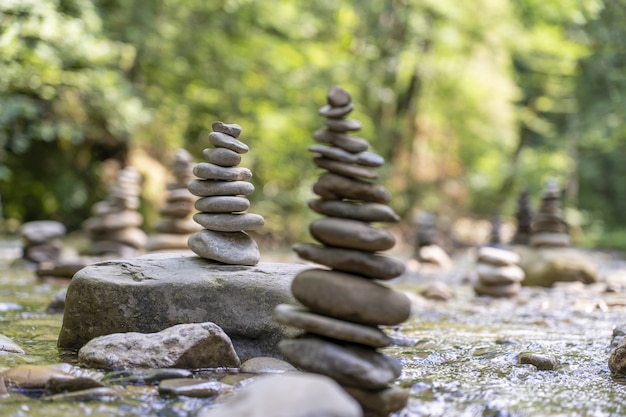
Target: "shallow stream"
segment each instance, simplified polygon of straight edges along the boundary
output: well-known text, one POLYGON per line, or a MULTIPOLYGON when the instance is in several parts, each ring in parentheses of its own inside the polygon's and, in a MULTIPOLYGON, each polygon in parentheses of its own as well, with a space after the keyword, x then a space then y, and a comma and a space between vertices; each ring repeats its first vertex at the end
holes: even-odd
MULTIPOLYGON (((588 286, 568 284, 552 288, 523 288, 519 296, 511 300, 476 297, 467 278, 472 262, 460 262, 454 271, 410 274, 391 284, 410 295, 414 302, 412 319, 398 328, 386 329, 398 344, 385 351, 403 361, 403 373, 397 384, 410 389, 409 407, 393 416, 626 416, 626 386, 623 381, 612 377, 607 366, 614 328, 626 325, 626 261, 598 252, 595 256, 604 282, 588 286), (419 292, 435 281, 447 283, 455 295, 448 302, 424 299, 419 292), (540 370, 533 364, 520 364, 519 355, 527 352, 550 358, 556 363, 552 370, 540 370)), ((17 242, 0 240, 0 333, 10 338, 25 350, 26 354, 0 354, 0 370, 23 364, 49 364, 70 363, 75 359, 71 353, 57 351, 56 342, 63 315, 46 313, 46 308, 55 293, 68 285, 62 282, 54 283, 37 281, 33 270, 13 261, 21 253, 17 242)), ((210 399, 161 398, 154 387, 129 387, 108 401, 74 402, 66 401, 50 402, 15 394, 0 400, 0 417, 144 416, 193 417, 200 408, 210 404, 210 399)))

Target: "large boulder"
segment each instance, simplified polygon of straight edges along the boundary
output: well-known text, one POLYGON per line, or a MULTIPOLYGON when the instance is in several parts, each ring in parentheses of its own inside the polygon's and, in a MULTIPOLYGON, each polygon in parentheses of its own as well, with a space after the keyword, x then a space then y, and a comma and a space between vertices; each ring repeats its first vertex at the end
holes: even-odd
POLYGON ((100 262, 86 267, 75 274, 68 288, 63 322, 58 341, 60 348, 78 349, 95 337, 108 334, 129 332, 154 333, 179 324, 213 322, 223 329, 231 339, 238 355, 242 361, 258 356, 281 357, 276 344, 293 331, 273 321, 273 309, 280 303, 297 304, 290 291, 291 281, 297 273, 310 267, 300 264, 270 263, 261 262, 255 266, 242 266, 226 265, 190 255, 171 253, 159 253, 128 259, 100 262))
POLYGON ((581 282, 585 284, 590 284, 598 281, 599 279, 596 266, 587 254, 582 250, 574 248, 537 248, 522 246, 515 246, 513 250, 520 255, 520 261, 519 266, 525 271, 525 277, 522 284, 526 286, 538 286, 549 287, 558 282, 581 282))

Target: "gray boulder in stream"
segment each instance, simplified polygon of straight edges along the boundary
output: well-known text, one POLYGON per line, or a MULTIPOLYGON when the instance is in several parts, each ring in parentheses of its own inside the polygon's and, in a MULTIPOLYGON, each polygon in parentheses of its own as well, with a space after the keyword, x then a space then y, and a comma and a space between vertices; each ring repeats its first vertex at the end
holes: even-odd
POLYGON ((291 281, 296 274, 309 267, 301 264, 271 263, 262 262, 254 266, 226 265, 195 256, 171 253, 159 253, 135 258, 100 262, 83 268, 73 278, 68 288, 63 323, 58 340, 59 348, 78 349, 97 336, 127 332, 154 333, 179 324, 212 322, 220 326, 231 339, 236 352, 242 361, 259 356, 281 357, 276 345, 281 339, 289 335, 289 329, 273 321, 273 311, 276 305, 283 303, 297 304, 290 291, 291 281))

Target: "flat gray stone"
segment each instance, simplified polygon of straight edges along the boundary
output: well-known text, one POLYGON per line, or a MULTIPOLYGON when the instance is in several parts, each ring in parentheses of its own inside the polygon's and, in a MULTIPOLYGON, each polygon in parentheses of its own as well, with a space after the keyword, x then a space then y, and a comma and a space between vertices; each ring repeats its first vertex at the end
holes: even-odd
POLYGON ((286 304, 282 304, 277 306, 274 313, 275 320, 280 323, 301 329, 314 334, 348 342, 361 344, 377 348, 385 347, 390 345, 392 341, 388 336, 377 327, 373 326, 367 326, 336 319, 331 317, 319 315, 312 312, 305 308, 286 304))
POLYGON ((489 296, 497 298, 502 298, 513 297, 517 295, 521 289, 521 284, 517 282, 509 284, 497 284, 499 285, 489 284, 485 283, 479 280, 474 286, 475 294, 489 296))
POLYGON ((217 121, 212 124, 212 131, 223 133, 231 136, 237 139, 242 130, 241 126, 237 124, 227 124, 221 121, 217 121))
POLYGON ((509 265, 518 264, 521 258, 518 254, 512 251, 504 249, 486 246, 484 246, 478 249, 477 258, 478 261, 494 265, 509 265))
POLYGON ((260 259, 260 255, 258 247, 255 241, 243 231, 227 232, 219 232, 205 229, 191 235, 188 240, 188 248, 199 256, 206 259, 233 265, 245 265, 252 266, 257 264, 260 259))
POLYGON ((314 156, 313 161, 318 167, 340 175, 355 178, 360 178, 373 180, 378 178, 378 173, 368 168, 353 164, 338 161, 321 156, 314 156))
POLYGON ((218 381, 187 378, 178 378, 176 379, 168 379, 160 382, 158 388, 159 393, 161 396, 170 397, 182 396, 196 398, 209 398, 233 392, 233 388, 229 385, 218 381))
POLYGON ((90 218, 83 222, 83 226, 87 231, 96 233, 125 228, 136 227, 140 227, 143 222, 143 216, 135 210, 124 210, 106 214, 99 216, 90 218))
POLYGON ((181 368, 186 369, 209 368, 238 368, 241 363, 233 347, 230 339, 219 326, 211 322, 193 323, 175 325, 156 333, 147 333, 131 332, 103 335, 90 340, 78 351, 78 361, 89 367, 101 369, 162 368, 181 368))
POLYGON ((249 359, 242 364, 239 370, 242 373, 254 373, 259 374, 272 373, 299 372, 294 366, 283 360, 271 357, 257 357, 249 359))
POLYGON ((368 390, 344 386, 343 388, 354 398, 360 403, 366 415, 371 416, 387 416, 404 408, 407 406, 409 397, 409 390, 394 386, 379 390, 368 390))
POLYGON ((344 133, 334 132, 324 128, 318 130, 313 133, 313 139, 319 142, 331 144, 340 148, 348 152, 357 153, 366 151, 369 147, 369 143, 366 139, 349 135, 344 133))
POLYGON ((47 241, 66 235, 66 227, 60 222, 49 220, 40 220, 38 221, 31 221, 22 224, 19 229, 19 234, 27 241, 34 244, 47 242, 47 241))
POLYGON ((203 151, 203 155, 206 161, 210 163, 224 167, 233 167, 238 165, 241 161, 241 155, 236 152, 226 148, 205 148, 203 151))
POLYGON ((295 302, 290 290, 291 279, 299 272, 307 268, 304 264, 260 263, 254 267, 227 265, 211 262, 195 256, 168 253, 152 254, 130 259, 101 262, 87 266, 75 275, 68 288, 63 324, 58 339, 58 345, 62 348, 79 348, 95 337, 111 333, 130 332, 152 333, 183 323, 195 323, 212 322, 221 327, 231 339, 238 355, 243 361, 256 356, 281 356, 276 349, 276 343, 287 335, 294 333, 274 321, 273 312, 276 305, 295 302))
POLYGON ((348 103, 347 105, 341 106, 336 107, 329 105, 324 106, 318 110, 318 115, 329 118, 342 118, 346 116, 351 113, 354 109, 354 105, 352 103, 348 103))
POLYGON ((222 196, 249 195, 253 193, 255 189, 254 185, 252 183, 245 181, 227 181, 201 180, 195 179, 189 182, 188 187, 189 191, 194 195, 201 197, 216 196, 222 196))
POLYGON ((338 132, 357 131, 361 129, 363 125, 359 121, 352 119, 343 119, 327 118, 325 122, 327 129, 331 131, 338 132))
POLYGON ((226 181, 246 181, 252 178, 252 173, 248 168, 242 167, 221 167, 221 166, 206 162, 202 162, 195 165, 193 169, 193 174, 200 178, 213 180, 226 181))
POLYGON ((321 155, 327 158, 343 162, 351 163, 369 167, 381 167, 384 163, 384 158, 376 154, 369 152, 364 152, 354 153, 348 152, 341 148, 334 146, 312 145, 307 149, 311 152, 319 153, 321 155))
POLYGON ((516 265, 496 266, 480 262, 476 264, 475 270, 480 280, 484 283, 490 285, 495 285, 510 284, 516 282, 522 282, 525 276, 524 272, 520 267, 516 265))
POLYGON ((383 389, 401 374, 401 366, 397 359, 378 352, 375 349, 351 344, 340 344, 314 337, 304 337, 296 339, 287 339, 280 342, 279 347, 281 352, 289 362, 302 369, 331 377, 342 385, 366 389, 383 389))
POLYGON ((309 208, 316 212, 327 216, 345 218, 367 222, 382 222, 395 223, 401 220, 399 217, 392 208, 385 204, 373 203, 359 203, 348 201, 316 199, 312 199, 308 201, 309 208))
POLYGON ((209 135, 209 141, 214 147, 219 148, 226 148, 238 153, 243 154, 248 152, 249 148, 246 144, 231 136, 227 134, 219 132, 211 132, 209 135))
POLYGON ((313 191, 322 198, 329 200, 339 200, 343 199, 358 200, 366 202, 381 203, 385 204, 391 202, 391 196, 384 186, 354 179, 339 175, 330 172, 326 172, 319 177, 317 181, 313 186, 313 191))
POLYGON ((353 220, 328 217, 312 221, 309 226, 310 235, 323 244, 335 247, 368 251, 384 251, 393 248, 396 242, 394 235, 387 230, 375 228, 364 222, 353 220))
POLYGON ((193 207, 199 211, 207 213, 225 213, 242 212, 246 210, 250 207, 250 203, 248 199, 244 197, 232 196, 212 196, 198 199, 193 207))
POLYGON ((194 221, 201 225, 208 230, 226 232, 232 232, 244 230, 256 230, 261 228, 264 226, 265 222, 263 217, 257 214, 251 213, 231 214, 233 213, 196 213, 193 217, 194 221))

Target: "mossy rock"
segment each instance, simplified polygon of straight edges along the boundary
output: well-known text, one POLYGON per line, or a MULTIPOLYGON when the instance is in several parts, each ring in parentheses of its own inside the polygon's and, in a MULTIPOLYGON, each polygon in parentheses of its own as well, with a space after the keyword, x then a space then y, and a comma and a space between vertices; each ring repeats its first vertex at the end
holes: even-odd
POLYGON ((525 286, 535 286, 550 287, 557 282, 581 282, 585 284, 590 284, 599 281, 597 269, 587 253, 579 249, 571 248, 536 248, 521 246, 517 246, 513 249, 519 254, 521 258, 519 266, 525 271, 525 278, 521 284, 525 286))

